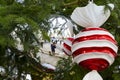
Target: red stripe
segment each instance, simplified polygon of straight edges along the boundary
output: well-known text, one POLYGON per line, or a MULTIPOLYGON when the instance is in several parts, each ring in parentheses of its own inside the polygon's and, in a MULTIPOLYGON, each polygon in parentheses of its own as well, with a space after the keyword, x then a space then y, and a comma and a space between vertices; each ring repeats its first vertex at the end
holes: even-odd
POLYGON ((107 31, 108 32, 106 29, 102 28, 84 28, 86 29, 82 30, 82 32, 86 31, 97 30, 107 31))
POLYGON ((113 55, 115 58, 117 56, 116 52, 114 52, 111 48, 107 47, 83 47, 85 48, 81 48, 73 52, 72 55, 74 57, 78 56, 80 54, 87 54, 93 52, 94 53, 95 52, 99 52, 113 55))
POLYGON ((78 64, 85 68, 91 70, 97 70, 98 71, 106 69, 109 65, 108 61, 105 60, 100 58, 95 58, 91 59, 88 59, 81 62, 78 64))
POLYGON ((67 38, 71 43, 74 39, 75 38, 67 38))
POLYGON ((71 46, 67 45, 68 44, 63 43, 64 48, 65 48, 70 51, 71 51, 71 46))
POLYGON ((72 44, 74 44, 82 41, 91 40, 106 40, 110 41, 115 44, 117 44, 117 42, 112 38, 108 35, 104 35, 96 34, 98 35, 93 35, 80 37, 75 39, 72 44))

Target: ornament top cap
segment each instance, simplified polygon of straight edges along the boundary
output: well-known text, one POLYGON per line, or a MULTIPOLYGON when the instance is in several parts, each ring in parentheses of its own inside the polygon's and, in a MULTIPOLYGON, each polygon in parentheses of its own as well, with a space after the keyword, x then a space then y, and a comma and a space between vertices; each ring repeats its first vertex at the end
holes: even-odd
MULTIPOLYGON (((98 6, 94 3, 92 2, 94 1, 89 1, 88 5, 84 7, 79 7, 75 8, 75 9, 72 14, 71 17, 72 20, 77 24, 81 26, 86 28, 93 27, 99 27, 106 22, 107 18, 108 19, 110 15, 110 11, 108 8, 105 12, 105 8, 104 10, 105 6, 98 6)), ((107 5, 111 7, 112 10, 114 7, 114 5, 113 4, 109 4, 107 5)))

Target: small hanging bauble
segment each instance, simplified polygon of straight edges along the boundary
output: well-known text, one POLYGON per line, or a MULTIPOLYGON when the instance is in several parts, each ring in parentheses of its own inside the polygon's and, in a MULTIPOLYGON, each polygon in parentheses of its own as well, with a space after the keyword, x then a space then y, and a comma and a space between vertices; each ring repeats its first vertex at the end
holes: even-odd
POLYGON ((64 51, 66 55, 71 56, 72 52, 71 51, 72 41, 75 39, 71 37, 72 38, 66 38, 63 43, 63 51, 64 51))

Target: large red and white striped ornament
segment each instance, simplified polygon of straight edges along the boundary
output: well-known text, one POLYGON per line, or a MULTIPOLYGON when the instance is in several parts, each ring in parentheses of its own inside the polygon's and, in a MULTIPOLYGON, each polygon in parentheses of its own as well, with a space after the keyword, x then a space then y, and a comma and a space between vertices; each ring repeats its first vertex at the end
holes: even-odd
POLYGON ((71 37, 70 38, 66 38, 63 43, 63 50, 66 55, 71 56, 72 52, 71 51, 72 41, 75 39, 71 37))
POLYGON ((106 30, 102 28, 87 28, 83 30, 78 34, 77 34, 74 41, 73 40, 72 53, 73 58, 74 56, 74 61, 81 65, 82 66, 88 69, 93 70, 102 70, 106 68, 114 62, 115 56, 116 58, 118 48, 117 47, 117 42, 115 40, 113 35, 111 34, 106 30))
MULTIPOLYGON (((84 67, 88 69, 93 70, 87 74, 83 79, 84 80, 103 80, 101 76, 99 75, 97 71, 102 70, 106 68, 111 65, 114 61, 115 57, 116 57, 118 48, 117 46, 117 42, 115 40, 113 35, 111 34, 106 30, 102 28, 98 28, 103 24, 104 24, 109 17, 110 16, 110 12, 109 8, 105 13, 104 10, 105 6, 98 6, 92 1, 94 0, 89 0, 89 2, 87 6, 83 7, 76 7, 71 16, 71 19, 77 24, 85 28, 87 28, 78 33, 73 41, 72 50, 72 55, 75 62, 84 67)), ((114 5, 112 4, 108 4, 109 7, 114 8, 114 5)))

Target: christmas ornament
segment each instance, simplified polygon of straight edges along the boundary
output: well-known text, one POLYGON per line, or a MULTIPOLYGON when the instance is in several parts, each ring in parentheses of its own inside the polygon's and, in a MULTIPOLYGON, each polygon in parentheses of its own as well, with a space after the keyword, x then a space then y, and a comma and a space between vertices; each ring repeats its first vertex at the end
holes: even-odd
POLYGON ((78 34, 76 36, 74 42, 73 40, 72 51, 72 56, 74 57, 74 61, 86 68, 92 70, 102 70, 106 68, 113 63, 115 56, 116 58, 117 49, 118 49, 116 45, 117 44, 114 38, 107 30, 100 28, 89 28, 85 29, 78 34))
POLYGON ((69 33, 70 38, 71 37, 74 36, 73 27, 74 26, 71 21, 67 21, 67 23, 66 23, 69 33))
MULTIPOLYGON (((89 1, 89 4, 87 6, 83 7, 77 7, 73 12, 71 16, 71 19, 76 23, 81 26, 85 28, 85 29, 78 33, 74 39, 73 43, 72 41, 71 51, 72 49, 72 54, 74 61, 75 62, 84 67, 92 71, 87 74, 83 79, 84 80, 103 80, 101 76, 99 75, 97 71, 103 70, 109 66, 114 62, 115 58, 117 55, 117 49, 118 51, 117 42, 115 40, 113 35, 106 30, 102 28, 98 28, 109 18, 110 14, 110 10, 109 9, 105 11, 104 12, 104 7, 106 6, 97 6, 97 5, 92 2, 94 1, 89 1)), ((109 5, 112 9, 114 8, 113 4, 109 4, 108 7, 109 5)))
POLYGON ((75 39, 71 37, 72 38, 66 38, 63 43, 63 51, 64 51, 66 55, 70 56, 72 53, 71 51, 72 41, 75 39))
MULTIPOLYGON (((110 10, 108 10, 104 11, 104 7, 106 6, 98 6, 94 3, 91 1, 90 1, 88 5, 84 7, 77 7, 72 14, 71 17, 72 20, 79 25, 86 28, 87 27, 99 27, 109 18, 110 14, 110 10)), ((113 10, 114 6, 113 4, 112 4, 108 4, 108 6, 110 6, 113 10)))

